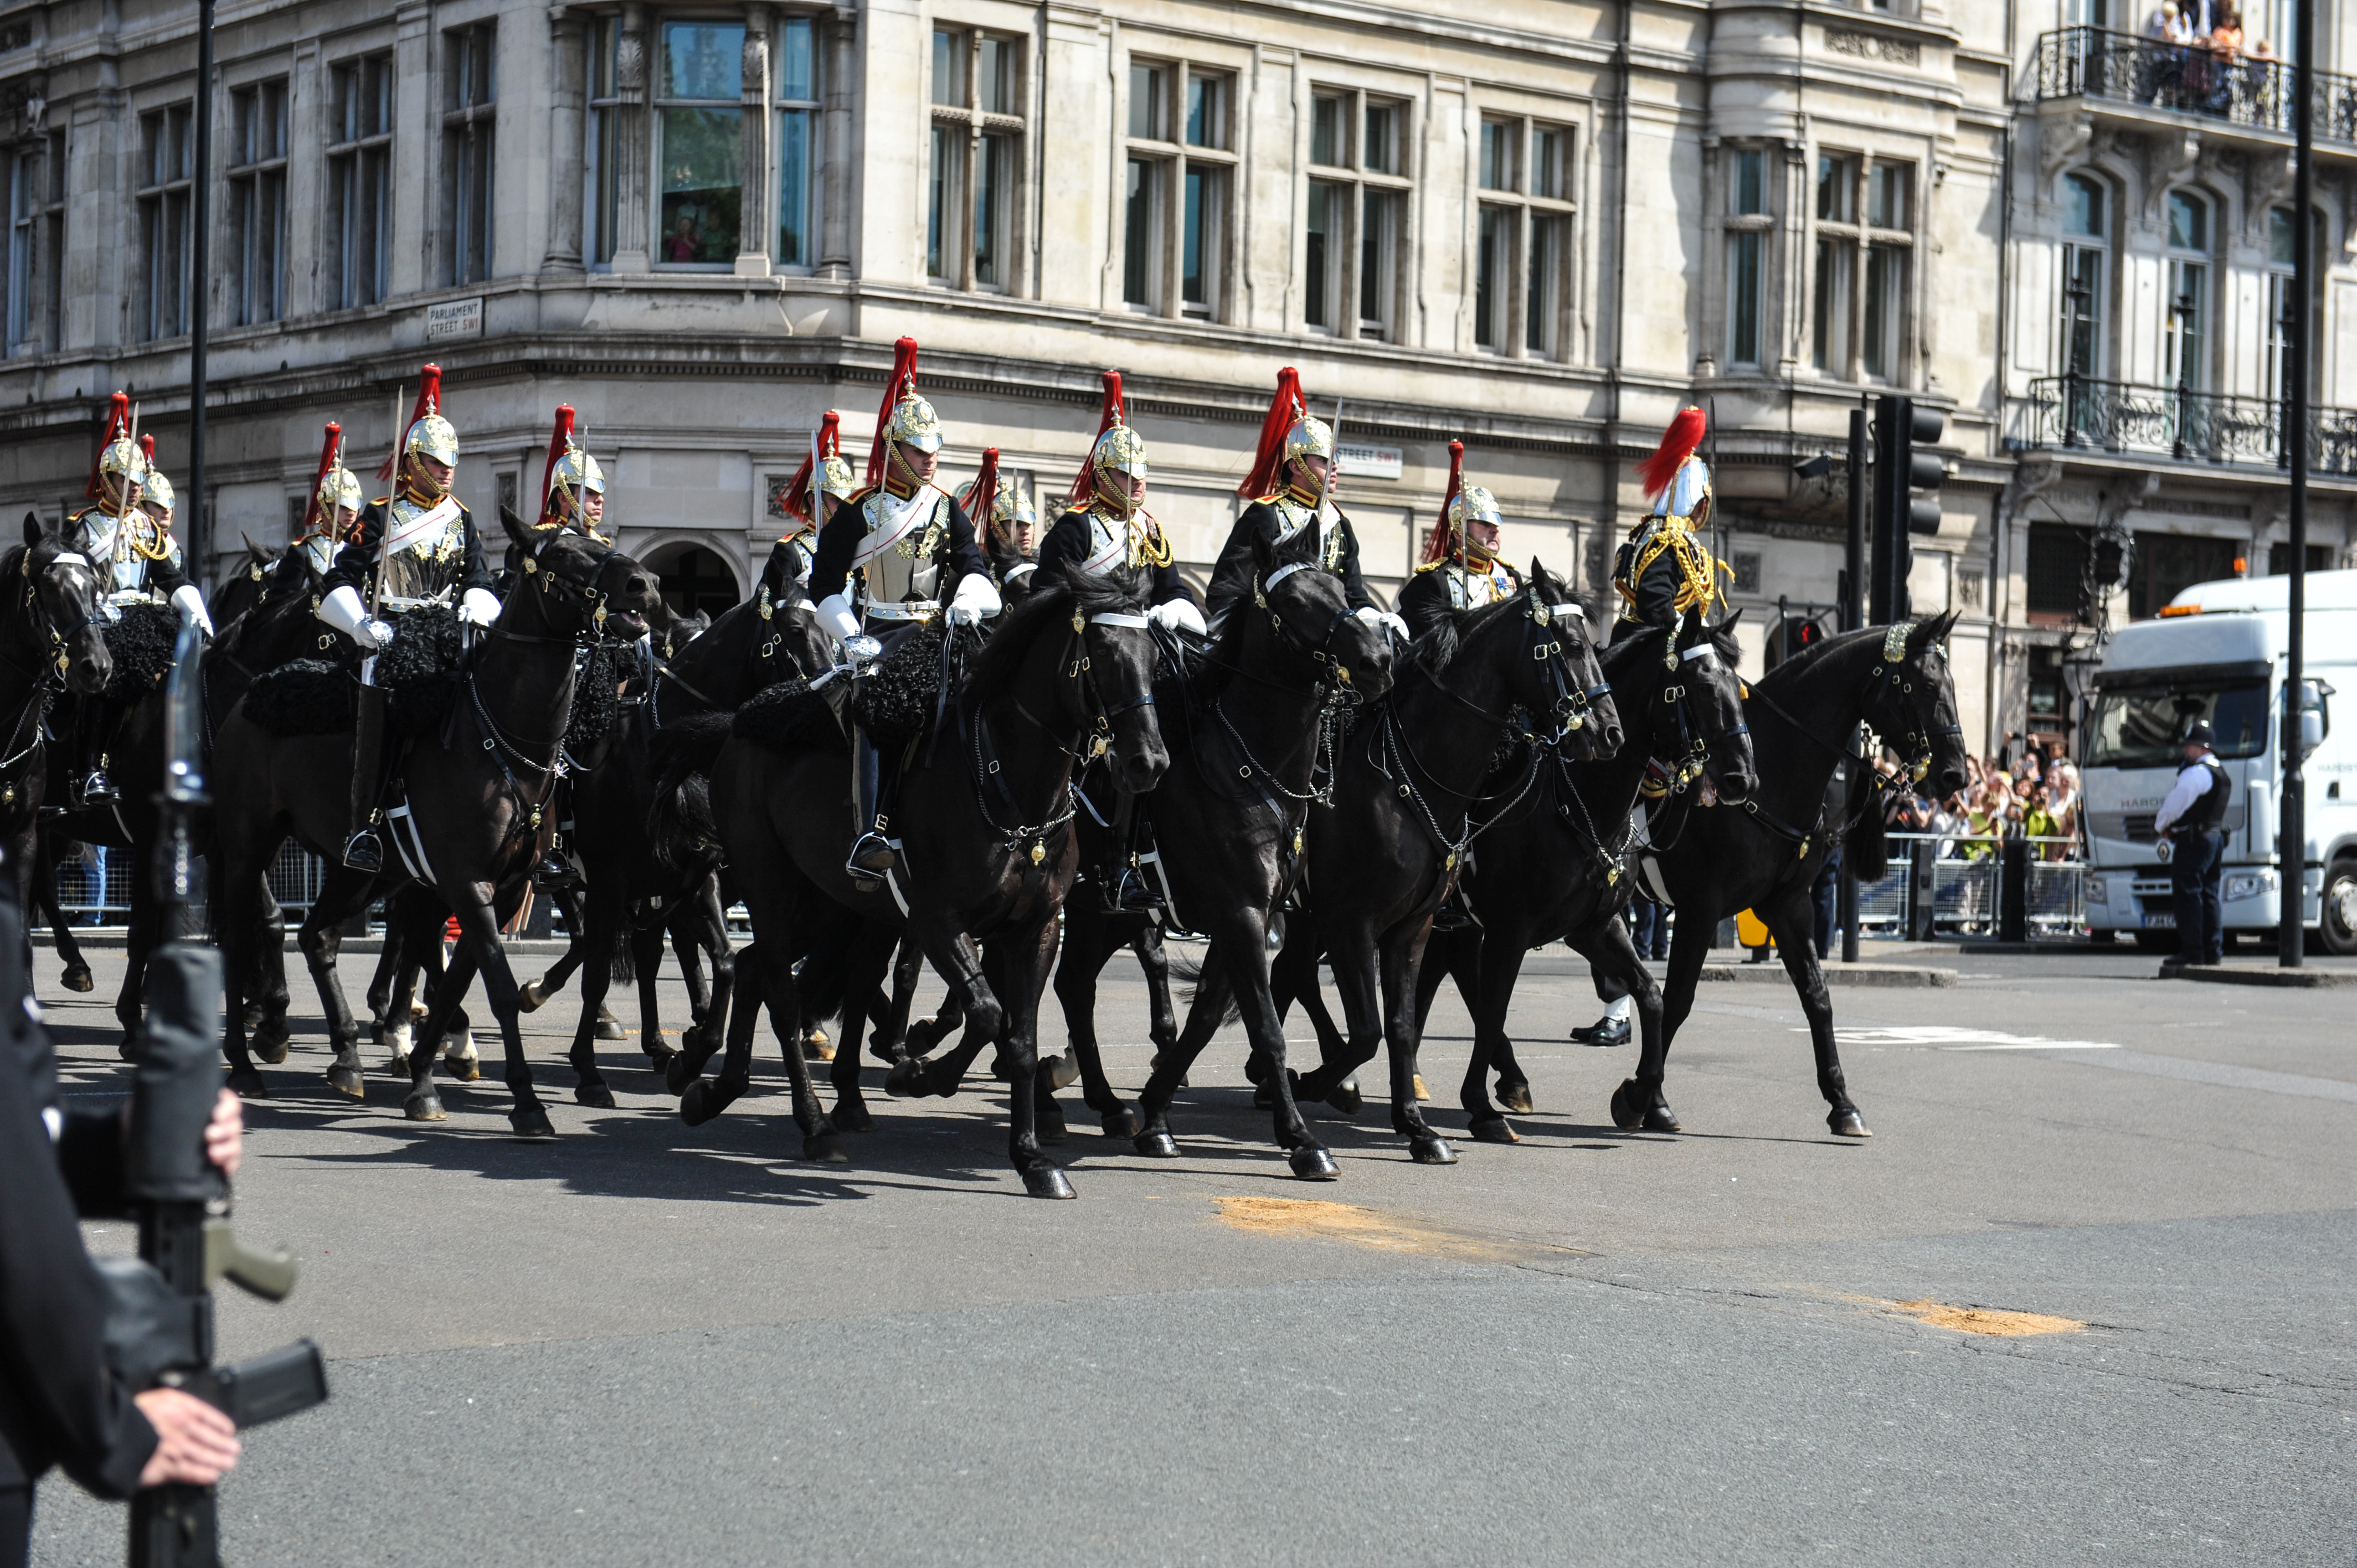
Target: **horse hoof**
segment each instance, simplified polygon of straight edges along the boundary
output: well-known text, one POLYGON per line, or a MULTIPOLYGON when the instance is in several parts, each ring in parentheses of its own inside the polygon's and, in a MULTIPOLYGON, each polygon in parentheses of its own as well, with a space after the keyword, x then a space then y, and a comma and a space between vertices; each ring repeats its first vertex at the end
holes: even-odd
POLYGON ((248 1069, 231 1071, 226 1081, 227 1087, 242 1100, 258 1100, 271 1098, 259 1070, 248 1069))
POLYGON ((835 1050, 823 1032, 814 1032, 803 1038, 801 1046, 804 1060, 824 1063, 830 1063, 834 1059, 835 1050))
MULTIPOLYGON (((456 1082, 478 1082, 481 1077, 479 1057, 470 1051, 466 1056, 454 1058, 447 1056, 443 1058, 443 1069, 456 1082)), ((401 1070, 406 1072, 405 1061, 401 1070)))
POLYGON ((1081 1069, 1075 1053, 1069 1051, 1047 1058, 1039 1064, 1039 1070, 1046 1074, 1052 1090, 1060 1091, 1068 1089, 1082 1077, 1081 1069))
POLYGON ((894 1065, 886 1076, 884 1086, 887 1093, 897 1098, 917 1097, 926 1093, 924 1064, 919 1058, 904 1058, 894 1065))
POLYGON ((1622 1132, 1633 1132, 1642 1128, 1647 1114, 1641 1102, 1638 1087, 1632 1079, 1625 1080, 1613 1093, 1610 1100, 1610 1113, 1615 1126, 1622 1132))
POLYGON ((1325 1103, 1346 1115, 1355 1115, 1363 1106, 1363 1096, 1354 1077, 1342 1079, 1325 1096, 1325 1103))
POLYGON ((1475 1119, 1469 1123, 1468 1131, 1476 1141, 1505 1144, 1518 1144, 1521 1140, 1503 1116, 1491 1116, 1475 1119))
POLYGON ((1642 1121, 1643 1129, 1649 1132, 1673 1133, 1681 1131, 1681 1123, 1666 1104, 1656 1104, 1645 1112, 1642 1121))
POLYGON ((875 1129, 875 1119, 862 1101, 847 1099, 840 1100, 830 1118, 837 1131, 860 1133, 870 1133, 875 1129))
POLYGON ((256 1036, 251 1042, 250 1047, 253 1055, 266 1065, 281 1065, 286 1060, 289 1053, 289 1043, 286 1037, 281 1036, 256 1036))
POLYGON ((406 1120, 419 1122, 439 1122, 447 1120, 447 1112, 437 1096, 429 1091, 409 1095, 403 1105, 406 1120))
POLYGON ((514 1111, 510 1113, 513 1137, 518 1141, 532 1143, 554 1142, 557 1133, 544 1112, 536 1106, 533 1108, 514 1111))
POLYGON ((1033 1197, 1053 1199, 1076 1199, 1077 1193, 1060 1169, 1051 1165, 1039 1168, 1025 1170, 1022 1174, 1028 1195, 1033 1197))
POLYGON ((548 998, 539 981, 532 981, 524 983, 520 990, 518 997, 518 1010, 522 1013, 534 1012, 544 1005, 548 998))
POLYGON ((717 1116, 736 1096, 721 1090, 716 1084, 699 1079, 689 1086, 682 1097, 680 1110, 683 1123, 689 1126, 699 1126, 717 1116))
POLYGON ((1426 1085, 1420 1073, 1412 1074, 1413 1091, 1415 1100, 1419 1102, 1428 1102, 1431 1097, 1426 1085))
POLYGON ((685 1055, 673 1056, 664 1067, 664 1079, 667 1091, 676 1096, 683 1095, 698 1079, 699 1073, 685 1055))
POLYGON ((907 1058, 907 1053, 900 1042, 879 1036, 871 1036, 868 1046, 868 1054, 873 1059, 888 1067, 897 1065, 907 1058))
POLYGON ((1288 1156, 1288 1164, 1293 1175, 1297 1178, 1308 1181, 1334 1181, 1339 1179, 1340 1170, 1328 1150, 1321 1146, 1310 1145, 1292 1151, 1288 1156))
POLYGON ((1133 1144, 1135 1152, 1141 1155, 1157 1158, 1174 1159, 1179 1157, 1179 1151, 1174 1138, 1166 1132, 1151 1132, 1133 1135, 1133 1144))
POLYGON ((94 980, 91 970, 85 964, 75 964, 63 969, 62 983, 67 990, 79 993, 87 993, 94 990, 94 980))
POLYGON ((839 1138, 833 1130, 806 1137, 803 1149, 803 1158, 809 1162, 842 1165, 849 1163, 847 1156, 841 1147, 839 1138))
POLYGON ((1502 1082, 1498 1087, 1496 1099, 1503 1110, 1526 1114, 1534 1112, 1534 1107, 1528 1081, 1502 1082))
POLYGON ((326 1077, 328 1085, 337 1091, 355 1100, 363 1100, 365 1096, 364 1080, 360 1068, 339 1063, 328 1068, 326 1077))
POLYGON ((1457 1163, 1458 1157, 1446 1141, 1435 1134, 1411 1141, 1411 1155, 1414 1162, 1420 1165, 1448 1165, 1457 1163))
POLYGON ((609 1087, 602 1083, 577 1085, 574 1094, 576 1103, 592 1108, 613 1109, 616 1105, 615 1098, 609 1087))
POLYGON ((628 1032, 619 1021, 610 1015, 601 1015, 594 1031, 596 1038, 610 1041, 619 1041, 628 1038, 628 1032))
POLYGON ((1830 1130, 1837 1136, 1862 1139, 1871 1137, 1871 1133, 1864 1125, 1859 1112, 1854 1108, 1835 1109, 1827 1118, 1830 1130))
POLYGON ((666 1071, 670 1063, 681 1054, 666 1045, 658 1043, 646 1048, 644 1052, 651 1070, 666 1071))
POLYGON ((1142 1128, 1136 1112, 1127 1107, 1124 1107, 1116 1111, 1104 1113, 1101 1119, 1101 1127, 1107 1137, 1135 1139, 1142 1128))
POLYGON ((1035 1112, 1035 1135, 1039 1143, 1049 1144, 1060 1144, 1066 1141, 1068 1134, 1067 1123, 1060 1111, 1042 1108, 1035 1112))

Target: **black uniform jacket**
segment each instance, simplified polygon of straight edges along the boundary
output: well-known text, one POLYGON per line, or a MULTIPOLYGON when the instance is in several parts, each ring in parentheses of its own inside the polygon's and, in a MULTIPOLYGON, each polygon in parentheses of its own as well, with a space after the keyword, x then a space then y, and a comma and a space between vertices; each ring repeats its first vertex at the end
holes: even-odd
MULTIPOLYGON (((822 532, 807 590, 813 602, 823 604, 830 597, 845 594, 855 554, 867 533, 864 510, 870 489, 863 489, 843 502, 822 532)), ((972 524, 954 497, 946 497, 949 523, 933 558, 940 572, 937 588, 940 602, 947 605, 954 592, 957 580, 969 574, 989 575, 988 565, 976 541, 972 524)))
MULTIPOLYGON (((1400 593, 1395 610, 1407 624, 1411 637, 1420 638, 1438 621, 1446 618, 1453 607, 1446 577, 1453 568, 1451 563, 1445 562, 1417 571, 1400 593)), ((1519 590, 1523 579, 1510 565, 1506 569, 1519 590)))
MULTIPOLYGON (((1256 534, 1274 546, 1285 528, 1283 518, 1271 499, 1256 500, 1239 516, 1213 569, 1207 594, 1209 614, 1216 618, 1237 600, 1248 595, 1256 568, 1253 540, 1256 534)), ((1346 599, 1351 608, 1380 608, 1365 585, 1361 573, 1359 545, 1349 519, 1337 509, 1336 528, 1340 532, 1338 574, 1345 585, 1346 599)))
MULTIPOLYGON (((1675 630, 1680 619, 1674 603, 1686 582, 1677 546, 1674 545, 1658 553, 1637 583, 1633 584, 1634 602, 1621 598, 1620 622, 1675 630)), ((1617 554, 1615 582, 1624 583, 1644 537, 1641 532, 1640 537, 1624 542, 1617 554)))
MULTIPOLYGON (((350 541, 339 551, 325 579, 325 592, 348 585, 358 589, 365 601, 374 585, 379 551, 385 532, 389 498, 380 498, 369 503, 360 513, 350 541)), ((458 566, 457 587, 459 594, 475 587, 496 592, 492 575, 485 558, 481 537, 471 513, 460 503, 464 553, 458 566)))
MULTIPOLYGON (((1040 575, 1049 582, 1060 581, 1065 566, 1078 566, 1095 553, 1092 530, 1086 510, 1068 510, 1049 530, 1038 549, 1040 575)), ((1150 602, 1157 606, 1183 598, 1193 602, 1194 596, 1183 581, 1174 560, 1171 564, 1148 569, 1152 581, 1150 602)))
POLYGON ((30 991, 22 961, 26 940, 12 876, 0 877, 0 1488, 25 1487, 53 1466, 62 1466, 81 1486, 104 1498, 128 1496, 156 1444, 156 1434, 124 1389, 103 1370, 102 1331, 106 1310, 106 1291, 82 1244, 76 1212, 105 1218, 121 1213, 122 1122, 117 1112, 66 1113, 54 1144, 42 1113, 59 1107, 54 1055, 45 1029, 26 1004, 30 991))
MULTIPOLYGON (((183 562, 176 553, 162 559, 142 557, 145 564, 145 587, 167 599, 188 581, 183 562)), ((99 507, 93 506, 73 514, 68 523, 81 525, 85 530, 109 522, 99 507)), ((102 576, 101 592, 102 596, 117 591, 119 585, 113 575, 113 563, 97 563, 102 576)), ((152 521, 140 514, 141 521, 152 521)))
POLYGON ((1004 601, 1011 606, 1041 585, 1038 560, 994 539, 986 548, 988 564, 994 579, 999 585, 1004 601))

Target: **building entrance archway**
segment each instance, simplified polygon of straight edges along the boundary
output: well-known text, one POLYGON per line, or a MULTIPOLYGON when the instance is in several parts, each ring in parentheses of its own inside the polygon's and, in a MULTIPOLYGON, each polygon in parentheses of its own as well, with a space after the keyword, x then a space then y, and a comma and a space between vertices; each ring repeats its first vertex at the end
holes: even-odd
POLYGON ((715 618, 743 600, 744 595, 733 565, 709 548, 693 544, 669 546, 652 553, 646 563, 662 578, 661 597, 676 615, 691 616, 700 610, 715 618))

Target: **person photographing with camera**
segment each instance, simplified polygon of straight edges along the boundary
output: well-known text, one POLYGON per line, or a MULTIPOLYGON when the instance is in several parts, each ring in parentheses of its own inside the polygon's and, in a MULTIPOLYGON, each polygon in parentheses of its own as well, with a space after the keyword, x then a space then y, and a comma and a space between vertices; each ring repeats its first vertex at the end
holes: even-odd
POLYGON ((2217 965, 2222 961, 2223 940, 2221 903, 2224 833, 2222 828, 2231 792, 2231 779, 2212 750, 2214 731, 2207 721, 2196 720, 2190 725, 2181 746, 2184 767, 2156 816, 2154 826, 2168 853, 2179 950, 2162 965, 2166 974, 2190 965, 2217 965))

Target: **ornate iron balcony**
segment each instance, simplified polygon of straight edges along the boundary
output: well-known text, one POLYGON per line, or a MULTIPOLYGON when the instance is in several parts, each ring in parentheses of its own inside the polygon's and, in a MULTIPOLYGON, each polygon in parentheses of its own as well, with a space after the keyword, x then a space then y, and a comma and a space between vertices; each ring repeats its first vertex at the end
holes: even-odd
MULTIPOLYGON (((2283 441, 2285 404, 2276 401, 2197 391, 2136 385, 2067 375, 2037 379, 2029 384, 2029 446, 2082 448, 2112 454, 2165 457, 2177 461, 2282 468, 2289 465, 2283 441)), ((2357 409, 2319 408, 2309 411, 2309 450, 2311 473, 2357 477, 2357 409)))
MULTIPOLYGON (((2131 35, 2080 26, 2041 35, 2039 56, 2039 99, 2097 98, 2212 119, 2288 135, 2294 133, 2294 73, 2289 62, 2217 54, 2204 47, 2175 45, 2131 35)), ((2357 79, 2318 70, 2314 75, 2312 133, 2318 139, 2357 143, 2357 79)))

